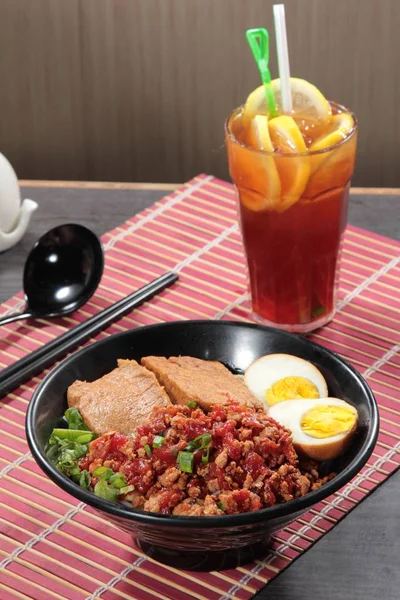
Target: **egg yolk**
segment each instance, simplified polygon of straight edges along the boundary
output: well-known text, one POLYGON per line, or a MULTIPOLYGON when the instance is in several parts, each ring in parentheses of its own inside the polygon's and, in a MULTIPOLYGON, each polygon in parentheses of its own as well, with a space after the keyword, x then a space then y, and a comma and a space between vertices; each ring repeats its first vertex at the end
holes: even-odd
POLYGON ((352 410, 346 407, 331 405, 318 405, 304 413, 301 420, 301 429, 308 435, 315 438, 326 438, 335 436, 350 431, 354 425, 356 420, 356 415, 352 410))
POLYGON ((266 401, 269 407, 282 401, 299 398, 314 399, 320 397, 317 387, 309 380, 305 378, 297 376, 289 376, 276 381, 271 387, 266 390, 265 395, 266 401))

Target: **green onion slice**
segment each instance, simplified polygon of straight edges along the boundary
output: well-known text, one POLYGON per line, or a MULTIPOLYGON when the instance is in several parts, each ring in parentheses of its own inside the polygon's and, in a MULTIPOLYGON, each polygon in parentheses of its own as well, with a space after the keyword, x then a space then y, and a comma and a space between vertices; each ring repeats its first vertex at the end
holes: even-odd
POLYGON ((90 442, 95 438, 95 434, 91 432, 87 431, 77 430, 73 429, 55 428, 52 433, 49 442, 50 446, 60 440, 65 440, 73 442, 78 443, 86 444, 90 442))
POLYGON ((191 473, 193 472, 194 455, 192 453, 188 452, 180 451, 178 454, 178 461, 179 467, 182 472, 191 473))
POLYGON ((64 417, 68 424, 68 428, 71 429, 89 431, 89 428, 85 424, 79 412, 75 407, 71 407, 66 410, 64 417))
POLYGON ((150 457, 152 456, 152 451, 149 445, 147 444, 145 444, 144 447, 144 449, 147 455, 150 457))
POLYGON ((198 436, 192 440, 188 442, 187 446, 183 449, 186 451, 191 452, 201 449, 206 448, 211 442, 211 434, 207 433, 205 433, 198 436))
POLYGON ((64 468, 66 472, 76 483, 80 483, 81 472, 79 468, 76 464, 73 464, 69 466, 64 466, 64 468))
POLYGON ((197 403, 196 401, 192 401, 187 404, 187 406, 192 409, 198 408, 197 407, 197 403))
POLYGON ((165 437, 164 437, 160 435, 155 435, 157 436, 154 436, 153 442, 152 444, 153 448, 160 448, 166 441, 165 437))
POLYGON ((81 487, 87 490, 89 489, 90 481, 90 476, 89 471, 85 470, 83 470, 80 474, 79 483, 80 487, 81 487))
POLYGON ((226 511, 226 507, 222 502, 218 500, 216 503, 218 507, 221 510, 225 512, 226 511))
POLYGON ((109 480, 114 474, 114 472, 109 468, 104 466, 100 466, 93 472, 93 476, 97 478, 101 479, 105 481, 109 480))
POLYGON ((49 460, 53 461, 57 458, 59 451, 58 445, 54 444, 53 445, 49 445, 49 446, 46 452, 46 456, 47 456, 49 460))
POLYGON ((209 463, 209 456, 210 448, 209 446, 203 450, 203 452, 201 460, 202 464, 206 464, 205 465, 209 463))
POLYGON ((85 489, 89 489, 91 479, 90 474, 87 470, 80 471, 78 460, 87 454, 88 450, 88 444, 98 436, 95 433, 90 431, 84 422, 77 408, 71 407, 64 413, 64 418, 65 424, 69 427, 56 427, 51 434, 46 449, 46 454, 60 472, 66 475, 85 489))
POLYGON ((103 479, 100 479, 96 484, 94 488, 94 492, 97 496, 106 500, 112 501, 116 501, 119 494, 119 490, 111 486, 103 479))
POLYGON ((126 486, 126 481, 122 473, 117 472, 119 473, 114 473, 108 480, 109 482, 113 487, 118 489, 123 487, 126 486))
POLYGON ((211 442, 211 434, 203 434, 201 437, 201 439, 200 448, 204 448, 208 446, 211 442))
POLYGON ((127 485, 119 489, 119 494, 122 495, 126 494, 134 490, 135 489, 134 485, 127 485))

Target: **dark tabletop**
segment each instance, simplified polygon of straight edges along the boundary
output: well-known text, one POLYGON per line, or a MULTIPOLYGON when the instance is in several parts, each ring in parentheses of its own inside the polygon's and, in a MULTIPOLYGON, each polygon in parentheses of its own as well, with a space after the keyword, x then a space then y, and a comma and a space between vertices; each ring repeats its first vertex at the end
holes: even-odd
MULTIPOLYGON (((396 473, 314 546, 258 594, 253 598, 273 600, 400 600, 400 474, 396 473)), ((21 289, 23 264, 30 249, 38 237, 54 226, 68 222, 78 222, 91 228, 99 235, 117 226, 137 212, 158 200, 171 190, 144 185, 135 189, 126 189, 113 186, 94 188, 85 186, 77 187, 47 187, 27 186, 22 188, 22 196, 31 198, 39 203, 39 208, 34 214, 28 230, 21 242, 7 252, 0 254, 0 303, 21 289)), ((400 239, 400 190, 359 190, 351 196, 349 223, 395 239, 400 239)))

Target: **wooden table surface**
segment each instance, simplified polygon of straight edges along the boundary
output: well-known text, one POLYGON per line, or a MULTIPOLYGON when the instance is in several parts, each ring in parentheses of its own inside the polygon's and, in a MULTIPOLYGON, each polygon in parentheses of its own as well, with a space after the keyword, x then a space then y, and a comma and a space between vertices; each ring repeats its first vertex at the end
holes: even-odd
MULTIPOLYGON (((400 599, 400 474, 396 473, 321 540, 257 595, 255 599, 282 600, 367 600, 371 599, 396 600, 400 599)), ((115 227, 141 210, 149 206, 176 187, 174 184, 137 184, 21 181, 22 195, 38 201, 39 208, 33 215, 28 231, 18 245, 0 255, 0 303, 21 289, 24 260, 36 239, 52 227, 67 222, 78 222, 91 228, 99 235, 115 227)), ((400 240, 400 189, 383 189, 359 188, 353 190, 349 214, 349 223, 400 240)))

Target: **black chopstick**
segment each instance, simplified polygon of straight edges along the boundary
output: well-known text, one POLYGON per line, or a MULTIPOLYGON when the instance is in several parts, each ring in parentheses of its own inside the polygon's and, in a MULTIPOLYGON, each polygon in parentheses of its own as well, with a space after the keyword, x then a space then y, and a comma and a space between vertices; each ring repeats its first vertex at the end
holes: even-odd
POLYGON ((83 322, 9 366, 0 371, 0 398, 52 364, 68 352, 105 328, 131 310, 149 299, 178 280, 178 275, 172 272, 168 272, 124 298, 83 322))

